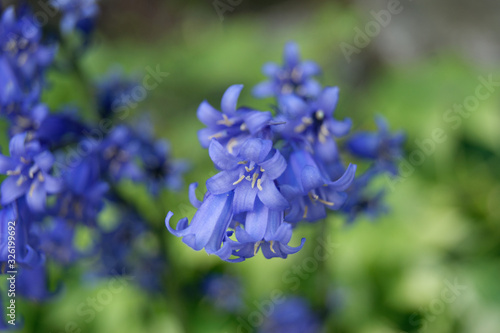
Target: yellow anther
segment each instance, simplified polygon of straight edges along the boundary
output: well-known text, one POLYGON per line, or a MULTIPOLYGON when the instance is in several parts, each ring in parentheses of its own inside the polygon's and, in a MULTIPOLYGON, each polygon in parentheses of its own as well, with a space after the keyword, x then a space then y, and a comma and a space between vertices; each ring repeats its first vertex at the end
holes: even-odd
POLYGON ((25 157, 20 157, 21 162, 25 164, 29 164, 29 161, 24 158, 25 157))
POLYGON ((324 136, 328 136, 330 133, 326 125, 325 124, 322 124, 322 126, 320 128, 321 135, 322 133, 324 136))
POLYGON ((252 172, 250 171, 254 170, 254 167, 250 168, 246 166, 245 165, 245 170, 248 172, 252 172))
POLYGON ((252 183, 251 187, 254 188, 258 177, 259 175, 256 171, 253 175, 252 179, 252 183))
POLYGON ((326 141, 327 136, 326 136, 321 133, 318 135, 318 138, 321 143, 325 143, 326 141))
POLYGON ((304 130, 308 127, 303 124, 301 124, 297 126, 294 129, 294 130, 296 133, 300 133, 304 131, 304 130))
POLYGON ((236 146, 238 142, 235 138, 231 138, 227 144, 227 149, 229 152, 229 153, 233 154, 233 150, 235 146, 236 146))
POLYGON ((261 243, 263 242, 261 241, 257 242, 256 242, 254 246, 254 254, 255 256, 257 252, 261 243))
POLYGON ((217 124, 224 125, 228 126, 228 127, 233 125, 235 123, 226 116, 228 115, 222 114, 223 119, 218 121, 217 120, 217 124))
POLYGON ((266 171, 261 167, 260 166, 260 171, 262 172, 266 171))
POLYGON ((20 186, 26 179, 27 178, 23 175, 21 175, 18 179, 16 183, 17 186, 20 186))
POLYGON ((7 176, 13 176, 18 175, 22 172, 19 170, 8 170, 6 173, 7 176))
POLYGON ((331 202, 321 199, 318 199, 319 202, 329 206, 333 206, 334 204, 335 203, 331 202))
POLYGON ((318 200, 319 196, 315 194, 311 194, 309 191, 308 196, 313 203, 318 200))
POLYGON ((302 120, 303 123, 307 125, 311 125, 313 122, 313 120, 309 117, 303 117, 302 120))
POLYGON ((29 192, 29 196, 32 197, 35 189, 36 184, 37 183, 33 182, 30 188, 29 192))
POLYGON ((242 123, 240 126, 240 130, 242 131, 246 131, 248 128, 246 124, 247 123, 242 123))
POLYGON ((212 135, 207 138, 210 140, 214 138, 220 138, 224 136, 224 133, 223 132, 219 132, 217 133, 212 135))
POLYGON ((237 163, 243 165, 248 163, 248 161, 241 161, 237 163))
POLYGON ((245 179, 245 175, 241 175, 239 179, 237 181, 233 182, 233 185, 237 185, 238 184, 245 179))
POLYGON ((306 205, 304 209, 304 211, 303 218, 307 218, 308 210, 308 206, 306 205))
POLYGON ((257 186, 258 190, 262 191, 263 189, 261 184, 262 180, 263 179, 258 179, 257 182, 257 186))
POLYGON ((274 253, 276 253, 274 249, 273 250, 274 241, 270 241, 270 250, 274 253))
POLYGON ((38 174, 38 178, 40 182, 44 182, 44 180, 45 180, 43 175, 40 171, 38 174))

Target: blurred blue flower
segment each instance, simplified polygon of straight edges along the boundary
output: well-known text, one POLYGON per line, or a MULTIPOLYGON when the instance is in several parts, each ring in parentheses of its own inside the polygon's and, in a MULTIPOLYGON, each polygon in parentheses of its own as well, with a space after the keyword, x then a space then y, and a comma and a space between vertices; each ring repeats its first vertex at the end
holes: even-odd
POLYGON ((319 317, 312 309, 308 301, 300 297, 288 297, 284 302, 277 304, 271 314, 266 320, 262 326, 258 331, 260 333, 313 333, 320 332, 321 324, 319 317))
POLYGON ((242 309, 244 304, 242 298, 243 290, 241 282, 238 278, 227 274, 212 274, 206 278, 203 283, 203 290, 209 302, 213 304, 215 307, 228 312, 237 313, 242 309))
POLYGON ((97 110, 101 118, 112 118, 117 112, 123 112, 123 108, 128 108, 126 97, 131 95, 133 89, 139 85, 134 79, 126 79, 121 69, 116 68, 111 70, 96 84, 96 88, 97 110))
POLYGON ((70 33, 77 29, 87 36, 94 30, 96 17, 99 11, 99 8, 96 0, 51 0, 51 5, 61 11, 63 14, 60 24, 61 31, 66 34, 70 33))
POLYGON ((83 223, 90 226, 96 226, 97 217, 104 205, 104 197, 109 188, 108 184, 102 180, 102 176, 100 172, 98 156, 91 154, 84 158, 76 165, 66 169, 62 172, 63 187, 62 191, 57 195, 57 199, 53 209, 53 214, 57 216, 73 223, 83 223))
POLYGON ((47 266, 43 263, 32 267, 20 267, 16 276, 16 290, 26 299, 37 302, 44 301, 55 295, 58 291, 60 286, 53 291, 49 291, 47 266))
POLYGON ((104 139, 99 148, 100 154, 100 159, 101 171, 104 175, 108 175, 113 182, 117 182, 123 179, 129 179, 137 182, 143 178, 143 173, 138 164, 138 155, 140 151, 140 144, 135 138, 133 131, 128 127, 124 125, 120 125, 113 128, 110 134, 104 139))
POLYGON ((43 149, 38 141, 28 141, 26 133, 16 135, 11 139, 9 147, 10 157, 5 156, 0 154, 0 173, 9 176, 2 182, 1 189, 1 204, 6 205, 25 195, 29 208, 35 212, 41 212, 45 210, 45 206, 47 194, 53 194, 61 191, 61 181, 50 174, 54 160, 52 154, 48 151, 43 149))
POLYGON ((17 83, 23 91, 40 88, 45 70, 52 62, 56 50, 55 46, 46 46, 42 44, 42 31, 36 20, 27 7, 22 7, 18 8, 17 16, 14 7, 10 6, 4 11, 0 23, 0 54, 8 63, 11 68, 12 73, 17 76, 17 83))
POLYGON ((321 70, 319 66, 314 62, 310 61, 301 61, 298 45, 292 42, 285 44, 284 53, 284 62, 283 66, 271 62, 264 65, 262 69, 263 73, 270 79, 261 83, 254 87, 253 94, 258 98, 295 94, 304 98, 315 97, 321 92, 321 85, 310 77, 320 74, 321 70))
POLYGON ((376 119, 378 130, 377 132, 370 132, 366 131, 355 133, 348 140, 346 145, 350 153, 357 157, 375 161, 377 163, 378 167, 384 169, 394 175, 398 175, 397 162, 402 155, 402 146, 405 139, 405 135, 403 131, 399 131, 394 134, 390 133, 387 121, 383 117, 379 116, 376 119))

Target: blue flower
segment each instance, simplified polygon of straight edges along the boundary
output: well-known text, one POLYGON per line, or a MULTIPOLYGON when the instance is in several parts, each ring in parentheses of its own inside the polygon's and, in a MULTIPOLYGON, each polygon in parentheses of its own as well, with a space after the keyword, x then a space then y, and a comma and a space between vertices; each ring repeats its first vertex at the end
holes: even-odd
POLYGON ((63 14, 60 24, 61 31, 66 34, 70 33, 77 29, 84 33, 84 35, 88 35, 94 30, 95 22, 99 9, 96 0, 52 0, 51 5, 60 10, 63 14))
POLYGON ((230 154, 215 140, 212 141, 209 148, 209 154, 216 167, 222 171, 216 175, 208 179, 206 184, 208 191, 214 195, 223 194, 234 190, 234 194, 233 213, 236 214, 253 210, 257 196, 266 207, 271 209, 280 211, 285 209, 289 206, 288 202, 279 191, 274 180, 278 178, 286 169, 286 161, 280 153, 272 148, 272 141, 259 139, 249 139, 242 146, 238 156, 234 156, 230 154))
POLYGON ((265 112, 257 111, 246 108, 241 108, 237 109, 237 100, 244 85, 233 85, 227 89, 222 98, 221 105, 222 112, 218 111, 205 101, 201 103, 197 111, 197 115, 200 121, 208 127, 200 130, 198 134, 199 141, 203 148, 208 148, 212 139, 216 139, 232 154, 237 154, 239 148, 248 138, 255 137, 260 137, 265 139, 269 139, 270 132, 265 130, 271 120, 272 116, 270 112, 265 112))
POLYGON ((302 332, 313 333, 320 332, 321 326, 319 315, 314 312, 308 301, 300 297, 295 296, 293 297, 288 297, 284 302, 277 304, 275 308, 259 330, 258 333, 304 333, 302 332))
POLYGON ((183 242, 196 250, 204 249, 210 254, 215 254, 227 261, 240 261, 254 256, 261 247, 265 257, 285 257, 289 254, 297 252, 302 247, 304 239, 299 247, 293 248, 287 245, 291 238, 292 226, 283 220, 284 212, 290 205, 278 188, 275 181, 286 170, 286 162, 279 152, 273 149, 271 140, 249 139, 242 146, 237 156, 231 155, 215 139, 210 143, 209 154, 216 166, 221 172, 207 180, 207 193, 202 203, 194 195, 195 184, 190 186, 190 200, 198 210, 189 226, 187 218, 180 220, 176 230, 172 229, 169 224, 172 213, 168 214, 166 220, 167 227, 175 236, 183 237, 183 242), (238 258, 230 259, 231 254, 238 258), (233 233, 236 239, 232 239, 233 233))
POLYGON ((110 177, 113 182, 117 182, 123 179, 129 179, 135 181, 143 180, 143 173, 138 164, 137 160, 140 149, 140 145, 135 138, 133 131, 128 127, 124 125, 120 125, 115 127, 114 127, 110 134, 107 136, 99 147, 101 168, 102 172, 110 177))
POLYGON ((278 98, 280 114, 274 120, 285 124, 275 126, 275 131, 285 138, 296 142, 303 147, 307 147, 317 155, 324 161, 330 163, 339 159, 339 152, 334 138, 345 136, 350 130, 352 121, 348 118, 342 121, 335 120, 333 116, 338 100, 339 89, 336 87, 326 87, 315 100, 307 101, 293 94, 278 98))
POLYGON ((47 300, 56 294, 59 290, 60 285, 53 291, 49 291, 48 274, 45 263, 30 267, 21 267, 18 272, 16 279, 17 289, 22 296, 29 300, 38 302, 47 300))
POLYGON ((97 217, 104 205, 104 197, 109 188, 108 184, 102 180, 99 166, 99 162, 96 154, 91 154, 85 158, 79 163, 73 167, 68 168, 63 171, 62 178, 64 182, 64 186, 61 192, 57 196, 56 204, 53 209, 53 214, 66 220, 75 223, 81 222, 87 225, 96 226, 97 217))
POLYGON ((0 173, 9 176, 2 182, 1 189, 1 204, 6 205, 11 203, 21 197, 25 196, 29 207, 35 212, 42 212, 45 208, 47 194, 53 194, 61 191, 61 184, 60 180, 50 175, 54 159, 52 155, 49 151, 43 149, 38 141, 28 141, 26 133, 16 135, 11 139, 9 147, 10 157, 5 156, 0 154, 0 173))
POLYGON ((12 6, 6 9, 2 16, 0 24, 0 54, 6 59, 17 78, 21 89, 28 90, 40 87, 45 69, 52 63, 55 53, 56 48, 53 46, 46 46, 41 43, 42 37, 42 32, 34 17, 26 7, 20 8, 17 16, 12 6))
POLYGON ((391 134, 386 120, 382 117, 378 116, 376 119, 378 130, 377 132, 372 132, 364 131, 356 133, 350 137, 346 145, 350 153, 357 157, 375 161, 378 166, 379 167, 386 170, 396 176, 398 172, 396 163, 402 155, 402 145, 405 139, 405 135, 403 131, 396 132, 395 134, 391 134))
POLYGON ((0 212, 0 261, 2 268, 1 274, 8 270, 16 270, 9 267, 7 269, 9 250, 9 236, 13 236, 15 239, 15 246, 16 264, 21 265, 24 267, 33 267, 41 264, 45 261, 45 257, 34 245, 38 242, 38 238, 34 239, 34 235, 30 234, 31 221, 25 218, 18 213, 18 207, 21 209, 26 209, 22 203, 15 203, 17 204, 5 206, 0 212))
POLYGON ((97 109, 101 118, 111 118, 122 109, 127 107, 127 103, 125 97, 131 95, 133 89, 138 86, 138 83, 133 80, 124 78, 124 75, 120 69, 113 69, 101 80, 96 85, 96 89, 97 109))
POLYGON ((237 278, 227 274, 213 274, 208 276, 203 283, 203 291, 210 303, 216 306, 215 307, 229 312, 236 313, 242 309, 244 304, 242 298, 243 290, 241 281, 237 278))
POLYGON ((253 94, 258 98, 295 94, 301 97, 314 97, 318 95, 321 90, 320 84, 310 77, 320 74, 321 70, 319 66, 314 62, 310 61, 305 61, 301 62, 298 46, 293 41, 286 44, 284 51, 284 62, 283 66, 273 63, 268 63, 264 65, 262 71, 270 80, 261 83, 254 87, 253 94))
POLYGON ((339 176, 337 180, 332 181, 322 166, 322 164, 317 162, 309 152, 303 150, 299 150, 292 153, 289 158, 289 162, 287 170, 279 180, 280 183, 287 184, 280 188, 291 203, 291 208, 285 217, 286 221, 295 223, 304 220, 311 222, 317 221, 326 217, 326 209, 337 210, 341 208, 345 201, 347 196, 345 192, 353 183, 356 170, 356 165, 350 164, 346 170, 339 176))
POLYGON ((51 259, 59 263, 66 264, 72 263, 78 259, 82 258, 85 255, 75 248, 75 225, 61 218, 53 218, 47 225, 34 224, 32 230, 39 237, 40 241, 39 248, 40 246, 41 251, 51 259))

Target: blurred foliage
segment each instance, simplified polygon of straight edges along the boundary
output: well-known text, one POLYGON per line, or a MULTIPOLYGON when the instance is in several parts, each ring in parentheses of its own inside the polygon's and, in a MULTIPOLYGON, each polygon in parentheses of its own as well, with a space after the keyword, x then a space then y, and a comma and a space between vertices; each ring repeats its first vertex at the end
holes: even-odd
MULTIPOLYGON (((376 221, 360 220, 349 226, 334 218, 327 220, 327 230, 337 245, 325 264, 336 310, 329 320, 330 332, 382 333, 417 332, 421 323, 427 323, 427 332, 477 332, 492 333, 500 331, 500 255, 500 130, 500 94, 496 91, 455 130, 442 120, 445 111, 474 93, 478 75, 500 77, 500 72, 484 72, 452 53, 445 51, 404 64, 392 65, 370 63, 360 72, 356 64, 347 65, 339 48, 340 42, 352 40, 353 28, 359 21, 354 9, 340 4, 324 3, 301 7, 294 2, 287 11, 272 9, 256 13, 248 0, 221 22, 209 1, 204 7, 192 1, 182 3, 182 7, 170 12, 181 1, 160 4, 159 0, 142 6, 134 14, 135 1, 122 1, 116 8, 104 2, 103 31, 84 61, 84 70, 93 80, 101 77, 110 65, 120 64, 126 72, 142 77, 148 67, 168 72, 169 76, 132 113, 130 121, 144 110, 151 112, 157 134, 171 140, 174 156, 191 160, 193 166, 186 183, 202 182, 215 172, 206 151, 199 146, 196 133, 202 126, 196 119, 196 107, 205 99, 217 106, 226 87, 235 83, 245 83, 240 101, 263 109, 269 109, 270 100, 253 101, 250 87, 264 79, 259 67, 267 61, 279 61, 284 42, 294 39, 301 46, 303 58, 316 60, 325 69, 321 83, 340 86, 341 94, 337 117, 352 117, 357 127, 373 128, 373 117, 377 112, 387 117, 393 129, 404 129, 408 136, 406 149, 409 154, 421 148, 415 142, 431 138, 434 128, 442 128, 448 137, 409 175, 398 182, 385 180, 392 212, 376 221), (448 285, 447 281, 465 286, 466 290, 441 308, 437 305, 448 285), (125 33, 117 28, 126 26, 125 33)), ((77 308, 106 287, 106 281, 95 284, 79 280, 77 272, 65 271, 63 292, 47 304, 20 307, 27 323, 24 332, 117 332, 182 332, 177 300, 166 295, 148 295, 138 290, 129 281, 123 280, 124 287, 88 324, 77 308)), ((302 279, 296 291, 284 277, 314 252, 318 225, 302 226, 297 235, 310 237, 303 251, 284 260, 258 258, 239 264, 227 264, 202 252, 195 252, 164 230, 164 237, 175 256, 177 270, 169 273, 181 275, 192 288, 178 291, 179 295, 200 293, 194 283, 202 276, 215 271, 229 272, 240 277, 245 288, 246 311, 239 315, 242 319, 257 308, 254 302, 269 299, 273 290, 304 295, 314 302, 319 302, 315 276, 302 279)), ((151 222, 162 226, 167 211, 172 210, 177 218, 193 215, 186 188, 179 194, 164 193, 159 201, 151 201, 144 190, 125 183, 122 191, 132 197, 151 222)), ((193 332, 237 332, 238 318, 213 308, 200 297, 200 302, 185 311, 193 332)), ((54 72, 48 77, 53 89, 43 97, 53 108, 74 100, 85 106, 87 92, 80 90, 79 77, 54 72)))

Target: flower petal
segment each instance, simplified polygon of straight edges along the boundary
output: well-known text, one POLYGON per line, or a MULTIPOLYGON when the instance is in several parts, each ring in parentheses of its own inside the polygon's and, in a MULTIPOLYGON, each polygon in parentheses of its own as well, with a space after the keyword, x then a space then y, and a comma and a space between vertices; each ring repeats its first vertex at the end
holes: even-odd
POLYGON ((246 141, 242 146, 240 150, 240 154, 244 159, 255 162, 259 164, 265 159, 271 150, 273 144, 271 140, 265 140, 253 138, 246 141))
POLYGON ((289 203, 281 193, 280 193, 275 184, 274 181, 270 180, 264 175, 262 178, 262 190, 258 190, 258 196, 264 205, 270 209, 277 210, 283 210, 289 207, 289 203))
POLYGON ((252 93, 256 98, 266 98, 274 95, 275 89, 275 85, 273 82, 269 81, 265 81, 258 84, 253 88, 252 93))
POLYGON ((59 179, 47 174, 44 174, 44 187, 47 193, 53 194, 55 193, 59 193, 63 188, 63 183, 61 179, 59 179))
POLYGON ((216 126, 218 121, 222 119, 222 117, 221 113, 210 105, 207 101, 203 101, 199 106, 197 110, 197 116, 200 121, 207 126, 216 126))
POLYGON ((348 168, 347 169, 343 175, 337 180, 333 182, 328 183, 329 188, 332 187, 337 191, 344 191, 350 187, 355 177, 355 175, 357 167, 355 164, 349 164, 348 168))
POLYGON ((272 117, 271 113, 267 111, 266 112, 256 111, 251 111, 244 117, 244 121, 248 129, 251 134, 255 134, 263 129, 271 121, 272 117))
POLYGON ((263 240, 265 234, 267 229, 268 223, 269 208, 265 207, 261 202, 257 201, 255 209, 247 213, 245 224, 245 230, 251 238, 251 242, 257 242, 263 240))
POLYGON ((22 196, 29 190, 30 182, 26 180, 19 185, 17 183, 19 178, 16 176, 14 177, 12 176, 7 178, 2 182, 1 189, 1 204, 4 205, 8 204, 12 202, 18 198, 22 196))
POLYGON ((275 154, 269 159, 261 163, 260 164, 260 165, 264 170, 265 173, 269 179, 273 180, 281 176, 285 170, 287 166, 286 160, 284 158, 278 150, 276 150, 275 154))
POLYGON ((234 214, 238 214, 242 212, 252 211, 254 209, 255 201, 257 194, 258 189, 254 185, 254 188, 251 187, 251 183, 245 180, 237 185, 234 191, 234 195, 233 208, 234 214))
POLYGON ((34 157, 34 161, 38 166, 40 169, 46 172, 50 171, 51 168, 54 163, 54 159, 53 155, 49 152, 47 151, 43 151, 43 152, 39 154, 34 157))
POLYGON ((9 150, 11 157, 24 155, 25 151, 25 143, 26 133, 21 133, 23 134, 18 134, 13 137, 10 141, 9 146, 9 150))
POLYGON ((234 189, 236 186, 234 183, 238 180, 240 172, 238 168, 236 169, 223 171, 208 179, 206 182, 207 189, 213 194, 216 195, 226 193, 234 189))
POLYGON ((46 197, 46 193, 45 189, 43 185, 39 180, 34 180, 31 185, 27 196, 26 197, 27 203, 30 208, 33 212, 43 212, 45 209, 46 197))
POLYGON ((321 94, 318 99, 318 108, 324 111, 325 115, 331 117, 337 104, 338 100, 339 92, 339 88, 337 87, 326 87, 321 94))
POLYGON ((237 104, 240 93, 243 88, 243 85, 231 85, 225 92, 222 98, 221 105, 221 109, 223 113, 228 114, 233 114, 236 112, 237 104))
POLYGON ((232 169, 238 166, 238 159, 234 156, 229 153, 217 140, 212 140, 209 147, 209 155, 216 167, 221 170, 227 170, 232 169))
POLYGON ((195 191, 198 186, 198 183, 195 182, 195 183, 190 184, 189 189, 189 198, 190 202, 194 207, 198 209, 201 205, 202 203, 201 201, 197 199, 195 191))

